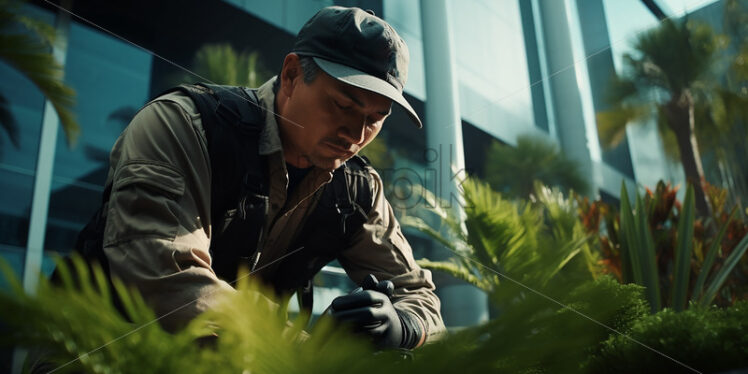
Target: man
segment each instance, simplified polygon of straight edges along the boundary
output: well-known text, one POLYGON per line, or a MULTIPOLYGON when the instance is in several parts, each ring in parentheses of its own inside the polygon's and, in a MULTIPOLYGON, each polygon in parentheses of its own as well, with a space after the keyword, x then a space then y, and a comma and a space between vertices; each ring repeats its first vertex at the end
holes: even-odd
POLYGON ((285 292, 310 276, 329 260, 337 258, 353 281, 364 286, 362 291, 335 299, 331 314, 354 325, 355 330, 371 337, 379 346, 389 348, 415 348, 444 330, 431 273, 417 265, 384 194, 380 176, 355 155, 377 136, 394 102, 406 109, 418 127, 422 124, 401 93, 407 77, 408 50, 390 24, 358 8, 329 7, 320 11, 300 31, 292 51, 286 56, 280 73, 255 91, 232 91, 241 104, 223 114, 202 108, 201 99, 224 88, 185 88, 157 97, 139 111, 112 149, 103 216, 103 251, 111 274, 136 286, 161 317, 165 328, 175 330, 214 304, 218 292, 230 291, 238 263, 246 263, 256 275, 285 292), (257 133, 219 126, 220 119, 237 112, 259 111, 261 120, 246 120, 260 126, 257 133), (225 204, 243 203, 238 209, 216 209, 229 195, 240 197, 225 204), (349 211, 338 197, 349 196, 355 194, 349 211), (332 216, 340 225, 319 224, 332 216), (319 234, 328 235, 329 247, 319 234))

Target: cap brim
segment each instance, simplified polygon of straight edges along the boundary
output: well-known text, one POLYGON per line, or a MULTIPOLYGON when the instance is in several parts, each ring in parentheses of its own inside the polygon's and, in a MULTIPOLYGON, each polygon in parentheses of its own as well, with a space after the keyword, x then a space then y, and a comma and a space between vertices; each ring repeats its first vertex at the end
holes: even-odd
POLYGON ((321 69, 331 76, 342 82, 370 91, 380 94, 391 99, 405 109, 418 128, 422 128, 422 123, 415 111, 407 101, 399 90, 386 81, 370 75, 356 69, 344 65, 331 62, 317 57, 313 57, 314 60, 321 69))

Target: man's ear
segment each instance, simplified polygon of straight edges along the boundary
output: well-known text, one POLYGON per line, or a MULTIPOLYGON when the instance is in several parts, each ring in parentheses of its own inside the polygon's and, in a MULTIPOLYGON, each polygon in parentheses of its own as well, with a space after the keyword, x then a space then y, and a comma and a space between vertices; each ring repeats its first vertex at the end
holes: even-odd
POLYGON ((298 54, 290 53, 285 58, 279 79, 281 79, 279 93, 285 96, 290 97, 299 79, 302 75, 301 67, 298 54))

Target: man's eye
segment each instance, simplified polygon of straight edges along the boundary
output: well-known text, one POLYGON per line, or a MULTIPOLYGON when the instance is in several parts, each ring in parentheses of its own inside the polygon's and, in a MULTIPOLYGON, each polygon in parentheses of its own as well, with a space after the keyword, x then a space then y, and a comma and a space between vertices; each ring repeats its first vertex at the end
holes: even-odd
POLYGON ((338 101, 334 101, 335 105, 339 108, 343 110, 347 110, 351 109, 351 107, 350 105, 348 106, 341 105, 338 101))

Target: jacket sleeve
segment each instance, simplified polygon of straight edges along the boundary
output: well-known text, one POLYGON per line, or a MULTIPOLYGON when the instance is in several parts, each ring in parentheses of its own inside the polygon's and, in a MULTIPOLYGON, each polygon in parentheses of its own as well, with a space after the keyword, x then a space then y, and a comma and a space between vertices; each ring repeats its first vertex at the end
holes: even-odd
POLYGON ((175 331, 214 303, 219 293, 234 291, 229 284, 217 278, 210 266, 209 242, 210 234, 210 171, 207 148, 200 118, 183 95, 181 100, 157 99, 140 110, 117 141, 111 153, 109 179, 112 189, 107 209, 107 219, 104 236, 104 250, 109 262, 112 275, 136 287, 161 318, 160 322, 168 331, 175 331))
POLYGON ((380 280, 391 280, 395 286, 393 305, 398 309, 412 313, 421 322, 426 342, 436 340, 445 330, 440 311, 440 301, 434 292, 435 288, 430 271, 422 268, 415 262, 411 247, 403 235, 399 224, 389 203, 384 196, 381 177, 374 171, 373 178, 375 185, 374 205, 363 228, 355 237, 352 246, 339 255, 339 261, 353 281, 360 285, 366 275, 373 274, 380 280))

